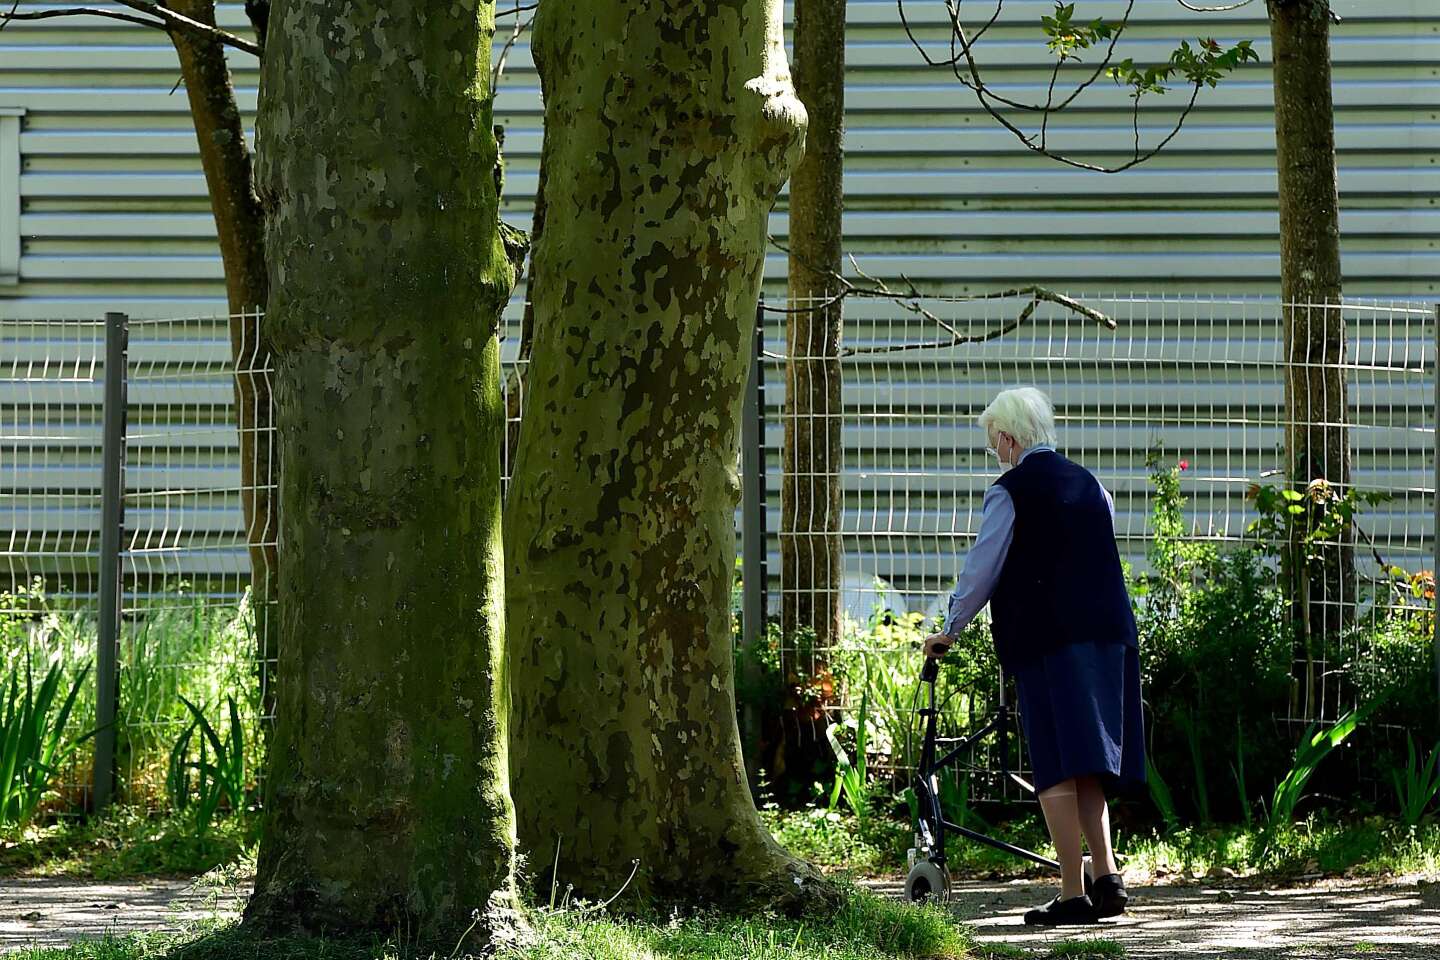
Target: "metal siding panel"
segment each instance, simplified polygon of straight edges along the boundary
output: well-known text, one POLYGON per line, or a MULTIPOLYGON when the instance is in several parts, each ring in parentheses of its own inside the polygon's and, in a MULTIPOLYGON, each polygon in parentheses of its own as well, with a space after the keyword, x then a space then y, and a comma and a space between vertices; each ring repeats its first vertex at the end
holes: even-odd
MULTIPOLYGON (((1268 64, 1251 65, 1216 91, 1206 91, 1186 128, 1154 166, 1111 177, 1062 170, 1032 156, 991 123, 945 71, 925 71, 897 24, 894 0, 850 0, 846 244, 867 270, 891 278, 903 271, 943 289, 984 289, 1011 280, 1077 287, 1258 294, 1274 292, 1277 265, 1268 64)), ((225 309, 217 257, 186 253, 214 236, 182 96, 168 93, 177 67, 164 35, 106 20, 84 19, 13 25, 0 36, 0 108, 30 106, 21 135, 24 254, 20 284, 0 293, 0 317, 94 317, 115 308, 142 317, 213 314, 225 309)), ((1412 297, 1440 296, 1440 181, 1432 159, 1440 150, 1440 8, 1431 0, 1338 0, 1343 22, 1333 40, 1348 291, 1412 297)), ((507 126, 507 221, 528 229, 540 140, 537 82, 527 44, 514 48, 494 117, 507 126)), ((1131 48, 1138 60, 1162 55, 1176 39, 1202 30, 1227 39, 1249 37, 1269 56, 1262 5, 1199 18, 1169 0, 1138 0, 1131 48)), ((854 524, 893 483, 869 467, 935 449, 938 426, 903 425, 884 433, 850 431, 856 467, 845 474, 847 523, 854 524)), ((984 365, 958 377, 938 367, 933 380, 860 381, 847 389, 846 404, 863 407, 888 398, 918 408, 977 405, 1014 369, 984 365)), ((999 81, 1033 97, 1046 61, 1037 26, 1052 0, 1010 0, 984 51, 999 81)), ((1131 134, 1123 96, 1103 88, 1095 105, 1054 126, 1064 145, 1089 157, 1121 157, 1131 134)), ((71 410, 63 423, 73 438, 50 472, 30 471, 18 479, 24 489, 73 488, 99 455, 95 410, 71 410)), ((1253 320, 1239 331, 1219 320, 1163 354, 1171 360, 1200 357, 1218 342, 1248 362, 1274 358, 1275 344, 1253 320)), ((234 468, 234 433, 223 429, 185 436, 188 451, 169 481, 204 487, 234 468)), ((1144 412, 1171 401, 1162 363, 1136 365, 1120 392, 1075 375, 1074 394, 1088 402, 1118 395, 1144 412)), ((970 510, 985 478, 969 462, 902 479, 953 509, 970 510)), ((1429 441, 1416 432, 1392 456, 1371 452, 1357 468, 1357 482, 1428 484, 1405 466, 1429 441)), ((1122 502, 1121 529, 1144 529, 1143 476, 1101 458, 1100 471, 1122 502)), ((902 330, 890 306, 864 301, 848 304, 848 343, 863 344, 902 330)), ((1094 450, 1116 442, 1148 444, 1147 428, 1071 426, 1073 443, 1094 450)), ((154 345, 151 359, 223 361, 225 342, 154 345)), ((235 549, 186 557, 186 570, 244 570, 245 553, 235 549)), ((231 54, 243 107, 252 123, 257 71, 249 57, 231 54)), ((134 476, 143 489, 168 475, 144 458, 164 437, 161 431, 136 445, 134 476)), ((1234 440, 1223 427, 1177 427, 1166 430, 1181 443, 1220 446, 1234 440)), ((866 544, 870 564, 919 572, 914 551, 866 544)), ((169 395, 209 408, 226 400, 213 382, 171 386, 169 395)), ((1174 108, 1160 101, 1142 113, 1142 134, 1160 137, 1174 108)), ((1190 403, 1220 407, 1229 381, 1220 374, 1193 392, 1190 403)), ((918 25, 943 26, 944 5, 911 1, 904 8, 918 25)), ((1408 385, 1383 392, 1408 416, 1426 408, 1408 385)), ((238 527, 238 505, 231 503, 196 518, 225 529, 238 527)), ((1275 445, 1274 430, 1250 429, 1243 444, 1254 458, 1275 445)), ((249 28, 240 3, 219 6, 220 25, 241 33, 249 28)), ((1274 416, 1276 389, 1248 389, 1250 408, 1274 416)), ((0 433, 17 426, 8 402, 19 397, 9 384, 0 387, 0 433)), ((1069 362, 1104 354, 1094 337, 1067 345, 1069 362)), ((960 544, 937 545, 933 537, 924 544, 931 563, 942 553, 958 565, 960 544)), ((771 292, 784 277, 783 256, 771 255, 765 268, 771 292)), ((1429 523, 1399 512, 1383 522, 1419 529, 1429 523)), ((783 198, 770 227, 779 236, 788 230, 783 198)), ((1114 2, 1097 4, 1093 13, 1113 13, 1114 2)), ((1137 350, 1160 348, 1132 335, 1137 350)), ((865 376, 887 376, 878 360, 865 376)), ((769 396, 774 419, 783 391, 769 396)))

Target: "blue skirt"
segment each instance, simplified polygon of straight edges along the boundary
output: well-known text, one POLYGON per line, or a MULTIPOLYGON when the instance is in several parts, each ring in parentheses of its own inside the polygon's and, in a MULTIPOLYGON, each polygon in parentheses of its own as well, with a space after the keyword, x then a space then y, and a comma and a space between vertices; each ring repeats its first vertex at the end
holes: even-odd
POLYGON ((1022 726, 1031 758, 1035 788, 1039 792, 1077 776, 1097 775, 1110 795, 1145 784, 1146 770, 1138 650, 1121 643, 1080 643, 1063 646, 1015 672, 1022 726))

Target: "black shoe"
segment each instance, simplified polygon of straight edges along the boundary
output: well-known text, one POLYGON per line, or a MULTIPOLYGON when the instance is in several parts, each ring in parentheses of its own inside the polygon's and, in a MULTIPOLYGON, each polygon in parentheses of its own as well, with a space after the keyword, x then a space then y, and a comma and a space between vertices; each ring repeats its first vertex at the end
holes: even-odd
POLYGON ((1088 925, 1097 923, 1099 918, 1088 896, 1081 896, 1062 901, 1059 896, 1043 907, 1028 911, 1024 917, 1024 924, 1034 926, 1088 925))
POLYGON ((1121 875, 1117 873, 1096 878, 1089 893, 1098 918, 1114 917, 1124 913, 1128 902, 1128 895, 1121 875))

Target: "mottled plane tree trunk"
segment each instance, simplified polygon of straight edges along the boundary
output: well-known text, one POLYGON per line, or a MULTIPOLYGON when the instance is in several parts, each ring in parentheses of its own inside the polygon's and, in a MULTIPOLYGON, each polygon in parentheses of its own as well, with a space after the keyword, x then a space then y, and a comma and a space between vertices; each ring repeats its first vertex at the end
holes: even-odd
MULTIPOLYGON (((1330 10, 1327 0, 1268 0, 1272 44, 1280 231, 1286 377, 1286 473, 1299 490, 1310 489, 1308 517, 1313 521, 1332 493, 1345 491, 1350 481, 1347 384, 1340 366, 1346 354, 1346 326, 1339 304, 1342 292, 1338 187, 1329 42, 1330 10)), ((1304 525, 1297 525, 1286 553, 1304 661, 1320 660, 1326 636, 1338 633, 1355 601, 1353 547, 1347 543, 1323 548, 1319 560, 1305 560, 1304 525)), ((1322 664, 1313 663, 1302 682, 1307 709, 1311 705, 1322 664)))
POLYGON ((588 899, 612 896, 725 905, 806 901, 828 889, 813 870, 780 850, 759 819, 747 786, 737 730, 729 614, 740 411, 769 210, 803 143, 804 113, 791 85, 784 53, 780 0, 742 0, 725 6, 691 0, 542 3, 532 40, 545 102, 545 220, 533 267, 534 328, 524 425, 506 511, 507 608, 513 683, 512 760, 520 837, 542 890, 554 879, 588 899))
POLYGON ((278 360, 276 395, 283 447, 280 691, 256 887, 245 921, 256 930, 377 931, 450 952, 481 911, 466 948, 513 927, 513 815, 508 788, 499 466, 503 424, 497 332, 516 267, 499 231, 488 65, 494 5, 470 2, 395 6, 374 0, 283 0, 271 12, 260 122, 260 178, 268 211, 269 325, 278 360))

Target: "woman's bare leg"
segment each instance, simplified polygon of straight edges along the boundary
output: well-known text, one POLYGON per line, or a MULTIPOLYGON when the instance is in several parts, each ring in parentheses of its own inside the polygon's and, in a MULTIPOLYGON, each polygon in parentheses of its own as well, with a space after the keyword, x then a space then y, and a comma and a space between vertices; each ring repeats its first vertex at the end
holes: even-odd
POLYGON ((1039 800, 1061 867, 1062 880, 1061 899, 1066 900, 1084 895, 1081 829, 1076 780, 1071 779, 1046 789, 1039 794, 1039 800))
POLYGON ((1093 776, 1083 776, 1075 780, 1079 823, 1091 856, 1095 878, 1119 873, 1113 850, 1107 802, 1102 784, 1098 778, 1093 776))

